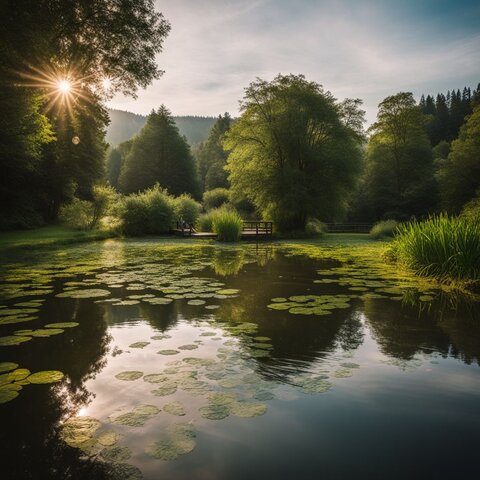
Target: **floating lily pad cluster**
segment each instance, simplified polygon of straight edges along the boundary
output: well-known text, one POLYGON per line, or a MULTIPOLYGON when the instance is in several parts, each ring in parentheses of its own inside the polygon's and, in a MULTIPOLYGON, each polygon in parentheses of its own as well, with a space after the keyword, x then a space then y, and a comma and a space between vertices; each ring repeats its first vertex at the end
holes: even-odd
POLYGON ((15 399, 19 394, 23 387, 32 384, 49 384, 58 382, 62 380, 64 376, 63 372, 50 370, 51 371, 41 371, 32 374, 27 368, 17 368, 20 366, 13 362, 2 362, 0 365, 0 404, 8 402, 15 399))
POLYGON ((332 313, 332 310, 338 309, 349 308, 350 297, 347 295, 300 295, 289 297, 288 301, 286 298, 276 298, 272 299, 272 303, 268 305, 268 308, 275 310, 288 310, 288 312, 292 314, 309 315, 328 315, 332 313))

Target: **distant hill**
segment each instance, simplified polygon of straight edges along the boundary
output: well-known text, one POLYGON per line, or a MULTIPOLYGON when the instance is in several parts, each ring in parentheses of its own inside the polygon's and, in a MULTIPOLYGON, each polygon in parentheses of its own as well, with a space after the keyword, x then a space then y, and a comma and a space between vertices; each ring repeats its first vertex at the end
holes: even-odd
MULTIPOLYGON (((109 109, 108 111, 111 122, 107 129, 106 140, 113 147, 126 140, 128 140, 138 133, 146 122, 147 116, 141 115, 119 110, 109 109)), ((207 138, 209 131, 216 119, 215 117, 187 116, 173 117, 179 129, 180 133, 186 137, 188 142, 191 146, 195 146, 203 141, 207 138)))

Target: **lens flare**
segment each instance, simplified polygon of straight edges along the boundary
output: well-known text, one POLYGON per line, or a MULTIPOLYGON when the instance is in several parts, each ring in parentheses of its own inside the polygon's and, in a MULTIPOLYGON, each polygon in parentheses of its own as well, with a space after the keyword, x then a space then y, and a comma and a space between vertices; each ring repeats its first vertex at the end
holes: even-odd
POLYGON ((70 82, 68 80, 62 79, 64 80, 60 80, 57 82, 57 86, 58 90, 64 94, 66 94, 70 92, 72 86, 70 82))

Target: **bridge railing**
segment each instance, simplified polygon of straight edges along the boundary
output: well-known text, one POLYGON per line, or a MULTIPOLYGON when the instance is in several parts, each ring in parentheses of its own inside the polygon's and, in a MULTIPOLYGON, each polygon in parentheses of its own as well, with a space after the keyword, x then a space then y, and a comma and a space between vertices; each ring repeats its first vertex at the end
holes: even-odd
POLYGON ((243 221, 242 234, 252 235, 271 236, 273 232, 273 222, 267 221, 243 221))

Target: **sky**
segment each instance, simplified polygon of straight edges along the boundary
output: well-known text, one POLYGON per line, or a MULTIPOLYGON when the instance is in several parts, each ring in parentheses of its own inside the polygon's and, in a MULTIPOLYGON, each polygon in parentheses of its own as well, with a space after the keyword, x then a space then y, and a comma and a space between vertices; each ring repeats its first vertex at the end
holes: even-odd
POLYGON ((109 103, 109 107, 144 114, 164 104, 176 115, 194 115, 217 116, 226 112, 236 117, 244 89, 257 77, 270 81, 278 74, 304 74, 307 79, 319 83, 341 101, 346 97, 363 99, 369 125, 375 120, 378 104, 387 96, 403 91, 411 91, 418 100, 421 94, 442 92, 467 86, 475 88, 480 81, 480 0, 221 0, 156 0, 155 7, 170 21, 172 29, 156 59, 159 66, 166 73, 144 90, 139 90, 137 99, 117 96, 109 103))

